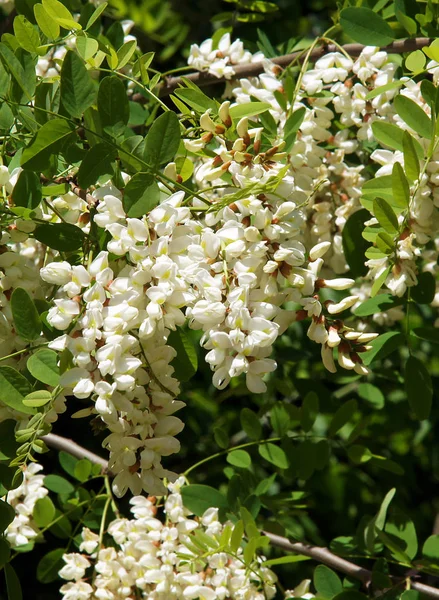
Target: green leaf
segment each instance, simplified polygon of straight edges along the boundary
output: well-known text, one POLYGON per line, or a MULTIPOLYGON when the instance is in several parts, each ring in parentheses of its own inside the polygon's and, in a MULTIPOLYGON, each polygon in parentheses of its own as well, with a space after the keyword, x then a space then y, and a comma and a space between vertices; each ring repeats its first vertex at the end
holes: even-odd
POLYGON ((57 0, 42 0, 42 4, 49 16, 51 18, 62 27, 69 30, 75 29, 73 30, 82 29, 81 25, 74 20, 73 16, 70 12, 65 5, 57 0))
MULTIPOLYGON (((401 11, 396 10, 396 17, 398 21, 404 28, 408 32, 411 37, 416 34, 418 26, 415 20, 410 17, 401 11)), ((418 52, 424 57, 424 61, 422 64, 422 59, 418 58, 419 59, 412 58, 412 62, 416 62, 418 66, 418 70, 422 70, 423 66, 425 62, 425 57, 421 51, 418 52)), ((406 65, 407 67, 407 60, 406 65)))
POLYGON ((391 267, 389 266, 376 278, 372 286, 370 294, 372 300, 377 294, 381 288, 384 284, 391 270, 391 267))
POLYGON ((31 171, 23 170, 20 174, 12 192, 12 198, 14 205, 27 208, 32 210, 38 207, 42 199, 42 189, 40 179, 37 174, 31 171))
POLYGON ((307 110, 303 107, 296 110, 289 116, 285 124, 284 129, 284 134, 285 146, 283 151, 289 152, 293 149, 294 143, 296 139, 297 133, 304 119, 307 110))
POLYGON ((409 179, 413 181, 417 180, 419 178, 420 170, 420 166, 419 161, 414 144, 413 137, 406 130, 403 135, 403 143, 404 165, 405 171, 409 179))
POLYGON ((0 533, 3 533, 16 516, 14 508, 9 504, 3 500, 0 500, 0 533))
POLYGON ((26 77, 25 71, 21 63, 12 51, 4 42, 0 42, 0 59, 6 69, 12 76, 26 97, 29 102, 32 98, 34 89, 33 88, 26 77))
POLYGON ((405 345, 405 338, 403 334, 398 332, 388 332, 383 334, 368 344, 373 348, 361 354, 364 365, 369 365, 374 360, 382 359, 401 347, 405 345))
POLYGON ((91 474, 92 470, 92 463, 87 459, 80 459, 76 464, 74 468, 74 477, 82 483, 88 480, 91 474))
POLYGON ((49 15, 41 3, 35 4, 33 9, 36 21, 38 25, 45 36, 50 40, 54 40, 59 37, 60 33, 60 29, 59 24, 54 21, 49 15))
POLYGON ((211 507, 216 507, 220 509, 227 510, 228 508, 228 503, 226 498, 218 491, 210 486, 198 484, 187 485, 182 487, 181 492, 184 506, 197 516, 202 516, 207 509, 211 507))
POLYGON ((403 544, 405 553, 412 559, 416 556, 418 549, 418 544, 416 530, 413 521, 402 511, 396 507, 392 507, 384 529, 387 534, 396 541, 403 544))
POLYGON ((85 30, 87 30, 96 22, 100 15, 104 12, 108 5, 107 1, 103 3, 96 7, 96 8, 88 20, 86 25, 85 30))
MULTIPOLYGON (((5 538, 1 537, 0 538, 0 568, 3 568, 5 565, 9 566, 7 563, 9 562, 11 553, 11 549, 10 545, 6 540, 5 538)), ((13 597, 8 591, 8 597, 9 599, 13 598, 13 597)), ((7 578, 7 571, 6 573, 5 572, 7 578)))
POLYGON ((122 45, 117 52, 118 64, 117 68, 120 69, 122 68, 129 62, 135 51, 137 46, 137 40, 130 40, 122 45))
POLYGON ((76 47, 79 54, 85 62, 86 61, 91 58, 95 55, 99 48, 99 43, 93 38, 88 37, 84 36, 78 36, 76 39, 76 47))
POLYGON ((297 554, 293 555, 289 555, 273 559, 267 560, 263 563, 263 567, 270 568, 274 566, 294 563, 303 561, 310 560, 310 557, 297 554))
POLYGON ((27 291, 22 288, 16 288, 11 295, 11 309, 16 333, 23 339, 27 341, 34 341, 40 337, 42 326, 38 312, 32 299, 27 292, 27 291))
POLYGON ((240 546, 242 542, 244 531, 244 524, 243 520, 239 520, 234 526, 230 541, 230 547, 232 552, 236 553, 240 546))
POLYGON ((369 101, 378 96, 384 93, 398 88, 404 85, 405 81, 397 80, 399 81, 392 81, 389 83, 375 88, 367 93, 365 100, 369 101))
POLYGON ((217 426, 213 428, 213 431, 215 442, 220 448, 224 449, 228 448, 229 444, 229 437, 226 431, 221 427, 217 426))
POLYGON ((10 564, 6 564, 4 568, 5 568, 6 585, 8 597, 8 600, 23 600, 22 590, 21 587, 20 580, 14 568, 10 564))
POLYGON ((274 404, 271 410, 270 415, 271 422, 274 430, 277 435, 281 437, 287 433, 290 428, 290 416, 286 404, 283 402, 279 401, 274 404))
MULTIPOLYGON (((15 457, 17 453, 17 449, 18 445, 15 438, 15 429, 17 424, 16 420, 8 419, 0 423, 0 438, 2 442, 0 446, 0 460, 3 461, 15 457)), ((0 391, 0 401, 2 398, 1 389, 0 391)), ((27 389, 31 390, 30 385, 27 389)))
POLYGON ((71 494, 75 489, 73 485, 69 481, 62 477, 54 474, 51 474, 44 477, 44 486, 51 491, 62 494, 71 494))
POLYGON ((173 111, 168 111, 155 120, 148 133, 145 144, 144 158, 152 169, 156 170, 163 164, 171 162, 174 158, 179 146, 181 137, 179 121, 177 116, 173 111))
POLYGON ((363 399, 372 404, 375 408, 380 409, 384 407, 385 399, 383 394, 380 389, 376 386, 372 384, 368 383, 361 383, 358 387, 358 395, 363 399))
POLYGON ((426 62, 426 58, 424 53, 420 50, 416 50, 408 55, 405 60, 405 65, 408 70, 414 73, 418 73, 423 70, 426 62))
POLYGON ((272 108, 270 104, 265 102, 247 102, 249 103, 238 104, 230 108, 230 115, 234 120, 238 120, 244 117, 250 117, 255 116, 262 113, 271 108, 272 108))
POLYGON ((46 223, 37 226, 33 233, 34 237, 43 244, 55 250, 63 252, 67 252, 76 250, 81 247, 85 239, 85 235, 81 229, 69 223, 58 223, 54 224, 46 223))
POLYGON ((171 332, 168 338, 167 344, 171 346, 176 350, 177 354, 176 358, 171 363, 175 371, 175 377, 180 381, 188 381, 197 373, 198 363, 197 351, 188 331, 178 326, 176 330, 171 332))
POLYGON ((393 253, 395 245, 395 241, 389 234, 384 232, 380 232, 377 236, 376 240, 376 244, 379 249, 386 254, 389 255, 393 253))
POLYGON ((55 507, 51 499, 46 495, 45 497, 38 499, 35 505, 33 513, 33 517, 38 527, 43 528, 50 524, 54 518, 55 514, 55 507))
POLYGON ((227 462, 232 465, 236 467, 246 469, 251 466, 251 458, 249 454, 244 450, 235 450, 227 454, 227 462))
POLYGON ((61 539, 69 539, 72 534, 72 525, 69 519, 58 510, 56 510, 55 519, 58 519, 50 528, 49 530, 52 534, 61 539))
POLYGON ((403 300, 388 293, 384 293, 367 300, 362 303, 353 311, 355 315, 360 317, 367 316, 375 314, 379 312, 384 312, 399 305, 403 304, 403 300))
POLYGON ((430 304, 434 300, 436 288, 436 282, 434 277, 431 272, 426 271, 421 273, 417 275, 418 282, 416 286, 410 288, 410 296, 413 301, 419 304, 430 304))
POLYGON ((37 567, 36 575, 38 581, 45 584, 50 583, 58 579, 58 571, 66 564, 63 560, 63 556, 65 552, 65 548, 58 548, 47 553, 40 561, 37 567))
POLYGON ((431 410, 433 391, 431 378, 429 373, 423 362, 414 356, 410 356, 407 361, 405 368, 405 387, 409 404, 418 419, 421 420, 428 419, 431 410))
POLYGON ((37 29, 28 21, 24 15, 17 15, 13 22, 14 33, 18 42, 23 49, 29 52, 37 53, 40 43, 40 37, 37 29))
POLYGON ((401 594, 400 600, 423 600, 425 597, 422 593, 416 590, 410 589, 405 591, 401 594))
POLYGON ((363 186, 362 191, 363 195, 371 200, 378 196, 382 197, 389 201, 393 198, 392 183, 392 175, 386 176, 376 177, 365 182, 363 186))
POLYGON ((87 189, 98 181, 99 177, 106 175, 112 176, 114 171, 112 164, 116 157, 117 153, 115 148, 104 142, 92 146, 86 153, 78 171, 77 176, 78 185, 83 189, 87 189))
POLYGON ((404 132, 394 124, 381 121, 374 121, 372 124, 372 130, 373 134, 377 141, 393 149, 402 150, 403 148, 403 138, 404 132))
POLYGON ((287 457, 283 449, 276 445, 272 443, 266 443, 258 446, 258 450, 261 457, 281 469, 286 469, 289 465, 287 457))
POLYGON ((302 429, 306 432, 308 432, 311 430, 317 416, 319 409, 319 402, 318 397, 316 393, 311 391, 305 397, 302 406, 300 410, 300 420, 302 429))
POLYGON ((33 392, 32 392, 26 396, 23 400, 23 404, 26 406, 36 408, 43 406, 50 402, 52 399, 52 395, 49 391, 45 390, 38 390, 33 392))
POLYGON ((60 463, 63 469, 72 477, 74 477, 74 473, 76 465, 79 461, 77 458, 68 453, 64 451, 60 451, 58 457, 60 463))
POLYGON ((392 184, 393 198, 395 203, 401 208, 405 209, 409 206, 410 200, 410 187, 404 172, 400 163, 396 162, 393 166, 392 173, 392 184))
POLYGON ((375 517, 371 520, 365 530, 365 538, 366 546, 369 552, 373 554, 375 540, 377 536, 376 530, 383 530, 385 523, 387 515, 387 511, 394 496, 396 492, 396 488, 392 488, 386 495, 381 504, 378 512, 375 517))
POLYGON ((30 145, 25 148, 21 157, 21 166, 39 172, 46 171, 51 156, 60 152, 67 141, 73 137, 74 133, 74 127, 67 120, 55 118, 42 125, 30 145))
POLYGON ((387 231, 392 234, 396 234, 398 231, 398 222, 397 217, 391 207, 384 199, 380 198, 376 198, 373 202, 373 211, 375 216, 382 227, 387 231))
POLYGON ((53 351, 49 349, 40 349, 27 360, 27 368, 34 378, 41 382, 54 387, 58 385, 60 376, 59 373, 59 369, 57 365, 57 354, 53 351))
POLYGON ((119 77, 115 76, 107 76, 101 81, 98 93, 97 106, 101 122, 102 128, 115 125, 119 123, 127 124, 129 119, 129 103, 125 87, 119 77))
POLYGON ((96 86, 84 64, 83 60, 73 51, 68 51, 62 62, 60 86, 61 102, 68 114, 75 118, 80 118, 86 109, 90 107, 95 102, 96 90, 96 86))
POLYGON ((181 88, 183 89, 178 89, 174 92, 176 96, 188 104, 191 108, 200 113, 203 113, 210 109, 215 111, 217 109, 217 105, 215 101, 204 94, 201 90, 197 89, 191 89, 181 88))
POLYGON ((141 217, 148 214, 151 210, 157 206, 160 200, 160 190, 153 175, 148 173, 136 173, 130 180, 124 190, 123 201, 123 206, 125 211, 129 217, 141 217))
POLYGON ((351 461, 355 464, 363 464, 367 462, 372 459, 372 454, 369 449, 362 445, 353 445, 348 448, 348 456, 351 461))
POLYGON ((421 136, 431 140, 432 134, 432 121, 417 103, 407 97, 402 95, 399 95, 395 97, 393 105, 398 115, 402 118, 404 122, 421 136))
POLYGON ((351 399, 340 406, 335 413, 331 421, 328 431, 328 436, 332 437, 345 425, 349 422, 357 410, 358 406, 357 401, 353 399, 351 399))
MULTIPOLYGON (((435 114, 437 115, 438 111, 439 97, 438 91, 435 85, 431 81, 424 79, 421 83, 420 87, 422 96, 427 103, 435 114)), ((427 49, 424 49, 425 53, 427 49)))
POLYGON ((340 14, 340 24, 344 32, 355 41, 365 45, 378 46, 384 46, 390 44, 393 40, 395 36, 393 31, 384 19, 372 10, 364 7, 349 7, 342 10, 340 14))
POLYGON ((262 427, 259 419, 255 412, 248 408, 242 408, 240 415, 240 419, 241 425, 243 429, 249 438, 253 440, 257 440, 261 438, 262 432, 262 427))
POLYGON ((411 559, 404 551, 399 544, 395 542, 392 538, 383 531, 379 530, 376 530, 378 536, 384 544, 392 553, 395 558, 400 562, 407 565, 411 565, 411 559))
POLYGON ((335 596, 343 591, 343 586, 341 581, 337 574, 331 569, 324 565, 318 565, 314 571, 313 580, 314 586, 319 596, 324 598, 330 600, 335 596))
POLYGON ((342 236, 343 248, 346 261, 348 263, 351 273, 354 278, 366 275, 368 268, 365 264, 365 253, 371 244, 363 238, 361 236, 365 226, 364 223, 370 219, 370 212, 364 209, 362 209, 352 214, 348 219, 343 229, 342 236))
POLYGON ((423 546, 422 551, 422 555, 426 558, 434 562, 439 564, 439 534, 434 534, 427 538, 423 546))

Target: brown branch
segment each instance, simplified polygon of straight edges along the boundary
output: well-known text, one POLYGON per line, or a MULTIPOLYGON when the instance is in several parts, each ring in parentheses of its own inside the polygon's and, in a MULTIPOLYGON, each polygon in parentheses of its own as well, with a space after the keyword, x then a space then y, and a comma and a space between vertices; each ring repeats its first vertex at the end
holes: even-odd
POLYGON ((70 181, 69 184, 71 191, 77 196, 83 200, 90 206, 94 206, 96 203, 96 198, 95 198, 77 185, 72 181, 70 181))
MULTIPOLYGON (((287 538, 268 532, 263 532, 270 540, 271 544, 284 550, 309 557, 317 561, 335 569, 363 582, 366 585, 371 583, 372 577, 372 572, 349 561, 336 555, 326 548, 307 545, 300 542, 290 542, 287 538)), ((417 591, 431 598, 439 599, 439 589, 420 583, 410 580, 410 589, 417 591)), ((391 577, 392 581, 397 585, 399 583, 405 586, 407 578, 403 578, 391 577)))
POLYGON ((108 468, 108 461, 94 453, 81 446, 72 440, 52 433, 50 433, 40 438, 50 447, 60 451, 64 451, 80 459, 86 458, 93 463, 101 466, 104 473, 110 474, 108 468))
MULTIPOLYGON (((396 41, 389 45, 381 48, 385 52, 399 54, 406 52, 411 52, 429 45, 433 41, 429 38, 414 38, 412 39, 400 40, 396 41)), ((184 77, 200 87, 225 83, 226 79, 217 77, 211 74, 204 72, 195 72, 184 77)), ((244 78, 258 75, 264 71, 264 62, 234 65, 235 74, 234 79, 244 78)), ((296 60, 304 57, 304 50, 270 59, 271 62, 282 67, 286 67, 296 60)), ((166 96, 172 93, 183 82, 181 77, 167 77, 160 89, 160 96, 166 96)), ((315 60, 330 52, 335 52, 340 49, 333 44, 325 44, 311 52, 310 56, 311 60, 315 60)), ((356 57, 360 55, 365 46, 360 44, 353 43, 342 46, 344 50, 352 57, 356 57)), ((134 94, 133 100, 140 102, 147 100, 142 94, 134 94)))
MULTIPOLYGON (((263 533, 270 539, 271 544, 286 551, 307 556, 320 563, 324 564, 361 581, 366 586, 371 583, 372 577, 372 572, 333 553, 328 549, 323 547, 313 546, 297 542, 292 543, 286 538, 273 533, 264 531, 263 533)), ((50 433, 42 438, 47 445, 58 450, 67 452, 78 458, 86 458, 95 464, 99 464, 105 473, 110 474, 108 471, 108 461, 92 452, 84 448, 72 440, 50 433)), ((431 598, 439 600, 439 589, 420 583, 410 580, 410 589, 418 591, 431 598)), ((391 577, 396 586, 397 584, 406 585, 406 578, 391 577)))

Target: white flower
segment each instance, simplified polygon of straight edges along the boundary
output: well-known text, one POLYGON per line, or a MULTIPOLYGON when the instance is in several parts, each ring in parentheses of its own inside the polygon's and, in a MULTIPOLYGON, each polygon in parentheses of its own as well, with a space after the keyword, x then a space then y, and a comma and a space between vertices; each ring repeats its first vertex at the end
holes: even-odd
POLYGON ((59 576, 64 579, 69 580, 73 580, 77 581, 83 577, 87 568, 90 567, 90 563, 88 559, 83 556, 79 554, 72 553, 63 555, 63 559, 66 564, 59 572, 59 576))

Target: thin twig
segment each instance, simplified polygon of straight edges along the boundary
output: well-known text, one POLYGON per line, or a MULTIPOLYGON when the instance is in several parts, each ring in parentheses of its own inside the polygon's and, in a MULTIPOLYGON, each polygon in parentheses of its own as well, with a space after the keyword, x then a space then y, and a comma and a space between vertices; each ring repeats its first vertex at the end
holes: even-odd
POLYGON ((60 451, 64 451, 80 459, 86 458, 93 463, 101 466, 104 473, 110 474, 108 470, 108 461, 94 453, 81 446, 72 440, 52 433, 50 433, 42 437, 42 438, 46 445, 60 451))
MULTIPOLYGON (((414 39, 398 40, 387 46, 380 48, 385 52, 399 54, 407 52, 411 52, 429 45, 433 41, 429 38, 412 38, 414 39)), ((195 72, 184 76, 184 78, 194 83, 200 87, 225 83, 227 80, 205 72, 195 72)), ((233 67, 235 72, 234 79, 244 78, 258 75, 264 71, 266 64, 262 62, 237 65, 233 67)), ((167 77, 162 85, 159 95, 162 97, 169 95, 183 83, 182 77, 167 77)), ((286 67, 295 60, 304 58, 303 50, 270 59, 273 64, 286 67)), ((313 50, 310 54, 309 59, 313 60, 317 59, 330 52, 334 52, 339 51, 340 47, 333 44, 323 44, 322 46, 313 50)), ((342 46, 343 51, 355 58, 360 55, 365 46, 357 43, 352 43, 342 46)), ((147 100, 142 94, 138 93, 133 95, 133 100, 139 102, 146 102, 147 100)))
POLYGON ((77 185, 74 182, 70 181, 69 184, 71 191, 77 196, 83 200, 90 206, 94 206, 96 203, 96 198, 95 198, 77 185))
MULTIPOLYGON (((307 556, 321 563, 331 567, 352 577, 361 581, 366 585, 370 584, 372 579, 372 572, 333 553, 327 548, 308 545, 298 542, 290 542, 287 538, 268 532, 262 532, 269 538, 272 545, 293 553, 307 556)), ((410 589, 420 592, 431 598, 439 599, 439 589, 420 583, 410 580, 410 589)), ((398 582, 405 586, 407 577, 402 578, 392 577, 392 581, 398 584, 398 582)))

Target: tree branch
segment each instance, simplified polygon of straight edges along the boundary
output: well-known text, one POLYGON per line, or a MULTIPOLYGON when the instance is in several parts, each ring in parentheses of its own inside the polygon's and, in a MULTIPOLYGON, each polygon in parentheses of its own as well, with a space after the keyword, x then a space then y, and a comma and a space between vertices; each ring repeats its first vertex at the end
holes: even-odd
MULTIPOLYGON (((263 533, 269 538, 272 545, 280 548, 286 551, 307 556, 320 563, 324 564, 361 581, 364 585, 369 585, 372 579, 372 572, 333 553, 328 549, 323 547, 313 546, 297 542, 292 543, 286 538, 270 532, 264 531, 263 533)), ((100 465, 105 473, 112 474, 108 472, 108 461, 81 446, 72 440, 55 434, 50 433, 42 438, 47 445, 58 450, 67 452, 80 459, 85 458, 89 459, 92 463, 100 465)), ((414 581, 410 580, 410 588, 434 599, 439 600, 439 589, 414 581)), ((406 578, 391 577, 396 586, 397 584, 405 585, 406 578)))
MULTIPOLYGON (((363 582, 366 585, 370 583, 372 579, 372 572, 349 561, 336 555, 326 548, 307 545, 300 542, 290 542, 287 538, 265 531, 263 533, 268 537, 273 545, 287 551, 307 556, 317 561, 335 569, 363 582)), ((410 589, 417 591, 431 598, 439 599, 439 589, 420 583, 410 580, 410 589)), ((402 586, 406 584, 406 578, 391 577, 392 581, 397 585, 399 582, 402 586)))
POLYGON ((104 472, 110 475, 108 468, 108 461, 94 453, 81 446, 72 440, 52 433, 50 433, 40 438, 50 447, 60 451, 64 451, 80 459, 86 458, 93 463, 101 466, 103 471, 104 472))
MULTIPOLYGON (((400 54, 406 52, 411 52, 429 45, 433 41, 429 38, 411 38, 413 39, 398 40, 389 45, 382 48, 382 50, 391 53, 400 54)), ((220 84, 226 82, 226 78, 219 78, 211 74, 204 72, 197 72, 186 75, 185 78, 201 87, 220 84)), ((233 79, 245 78, 258 75, 264 71, 264 62, 235 65, 234 67, 235 75, 233 79)), ((304 57, 304 51, 299 51, 293 53, 277 57, 270 59, 271 62, 282 67, 286 67, 293 61, 304 57)), ((182 82, 182 77, 167 77, 160 90, 160 96, 166 96, 172 93, 182 82)), ((334 52, 339 51, 339 48, 333 44, 325 44, 320 47, 315 49, 310 55, 311 60, 315 60, 330 52, 334 52)), ((355 57, 360 55, 365 46, 360 44, 352 43, 343 46, 343 48, 350 56, 355 57)), ((141 94, 134 94, 133 100, 141 102, 147 99, 141 94)))

